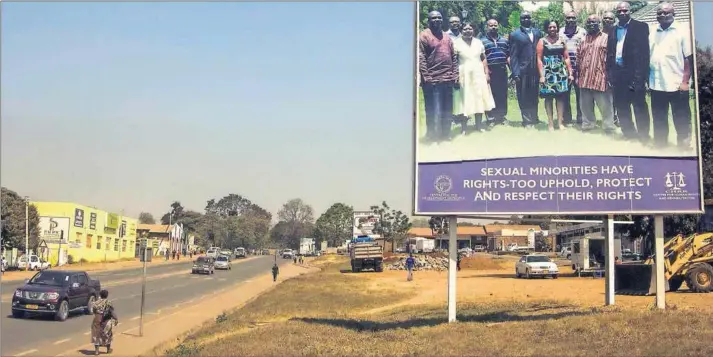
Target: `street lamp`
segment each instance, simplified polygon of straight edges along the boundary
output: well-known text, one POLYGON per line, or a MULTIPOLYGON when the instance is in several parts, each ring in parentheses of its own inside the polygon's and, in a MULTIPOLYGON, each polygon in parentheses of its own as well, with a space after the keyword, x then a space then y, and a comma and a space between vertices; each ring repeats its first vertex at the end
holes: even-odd
POLYGON ((462 21, 463 21, 467 18, 468 12, 466 9, 463 9, 461 12, 462 17, 462 21))

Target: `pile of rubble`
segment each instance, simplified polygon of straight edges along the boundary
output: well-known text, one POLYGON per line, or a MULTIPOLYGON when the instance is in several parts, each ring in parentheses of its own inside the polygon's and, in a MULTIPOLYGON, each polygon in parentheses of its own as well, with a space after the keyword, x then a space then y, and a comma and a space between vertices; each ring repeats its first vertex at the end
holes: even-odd
MULTIPOLYGON (((449 262, 448 257, 442 256, 429 256, 414 256, 415 262, 415 266, 414 270, 419 271, 426 270, 430 270, 443 271, 448 270, 448 266, 449 262)), ((406 257, 403 257, 398 261, 388 266, 388 270, 406 270, 406 257)))

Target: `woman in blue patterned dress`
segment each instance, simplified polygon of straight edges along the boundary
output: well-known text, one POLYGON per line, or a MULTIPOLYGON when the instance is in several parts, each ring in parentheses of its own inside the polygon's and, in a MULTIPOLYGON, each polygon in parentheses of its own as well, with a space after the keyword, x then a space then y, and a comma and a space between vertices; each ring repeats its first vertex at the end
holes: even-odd
POLYGON ((564 129, 563 119, 565 101, 571 99, 567 97, 569 91, 569 87, 572 83, 574 79, 570 61, 566 44, 559 36, 559 24, 555 21, 545 21, 545 28, 546 36, 539 40, 536 48, 537 54, 537 60, 540 77, 540 95, 544 100, 545 108, 548 118, 548 126, 550 131, 554 131, 553 116, 553 102, 556 102, 557 110, 558 126, 560 130, 564 129))

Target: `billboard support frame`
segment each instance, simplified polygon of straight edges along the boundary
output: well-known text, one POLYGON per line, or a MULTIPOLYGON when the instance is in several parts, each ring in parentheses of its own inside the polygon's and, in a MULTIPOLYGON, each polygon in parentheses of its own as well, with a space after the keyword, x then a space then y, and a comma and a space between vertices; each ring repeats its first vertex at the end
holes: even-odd
POLYGON ((448 277, 448 322, 451 323, 457 322, 457 312, 456 308, 457 302, 456 296, 457 272, 457 216, 448 216, 449 228, 449 248, 448 250, 449 254, 448 277))

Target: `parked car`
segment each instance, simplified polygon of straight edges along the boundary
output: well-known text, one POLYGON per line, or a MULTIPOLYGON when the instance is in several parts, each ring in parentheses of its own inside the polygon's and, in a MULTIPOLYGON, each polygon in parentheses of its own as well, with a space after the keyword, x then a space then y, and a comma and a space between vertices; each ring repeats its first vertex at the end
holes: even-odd
POLYGON ((543 277, 550 276, 554 279, 557 279, 559 272, 558 266, 547 256, 535 254, 529 254, 524 256, 516 263, 515 274, 517 278, 524 276, 529 279, 534 276, 541 276, 543 277))
POLYGON ((232 264, 228 255, 222 255, 217 258, 216 257, 215 265, 215 269, 228 270, 232 270, 232 264))
MULTIPOLYGON (((29 257, 29 270, 36 270, 36 271, 48 269, 51 267, 51 264, 38 256, 32 253, 29 257)), ((22 270, 26 269, 27 261, 27 256, 23 256, 18 259, 18 269, 22 270)))
POLYGON ((192 274, 214 274, 215 266, 215 262, 214 258, 206 256, 201 256, 196 259, 193 264, 192 270, 192 274))
POLYGON ((101 289, 100 281, 91 279, 85 271, 72 271, 48 270, 36 273, 32 278, 27 280, 24 286, 15 290, 12 300, 12 315, 16 318, 22 318, 28 313, 47 315, 53 315, 56 321, 65 321, 70 313, 82 310, 87 314, 91 314, 91 308, 101 289))

